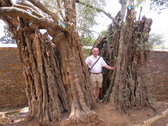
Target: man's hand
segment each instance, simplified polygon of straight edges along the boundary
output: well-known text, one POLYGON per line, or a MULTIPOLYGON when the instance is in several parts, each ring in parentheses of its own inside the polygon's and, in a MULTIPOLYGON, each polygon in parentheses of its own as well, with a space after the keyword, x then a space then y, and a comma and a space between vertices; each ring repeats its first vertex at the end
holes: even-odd
POLYGON ((104 66, 104 67, 110 70, 114 70, 115 68, 116 67, 112 67, 108 65, 104 66))
POLYGON ((110 70, 114 70, 115 68, 116 67, 111 67, 110 70))

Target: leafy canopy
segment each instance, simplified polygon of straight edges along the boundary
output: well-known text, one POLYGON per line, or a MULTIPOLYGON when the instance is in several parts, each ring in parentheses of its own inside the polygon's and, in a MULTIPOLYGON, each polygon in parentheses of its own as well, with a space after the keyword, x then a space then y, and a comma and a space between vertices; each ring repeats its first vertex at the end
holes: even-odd
POLYGON ((168 0, 150 0, 151 2, 151 8, 157 10, 162 11, 160 10, 167 9, 168 7, 168 0))
POLYGON ((0 37, 0 42, 3 44, 14 44, 17 42, 11 37, 13 37, 11 32, 9 30, 8 32, 8 27, 6 24, 4 27, 4 31, 5 35, 1 38, 0 37))

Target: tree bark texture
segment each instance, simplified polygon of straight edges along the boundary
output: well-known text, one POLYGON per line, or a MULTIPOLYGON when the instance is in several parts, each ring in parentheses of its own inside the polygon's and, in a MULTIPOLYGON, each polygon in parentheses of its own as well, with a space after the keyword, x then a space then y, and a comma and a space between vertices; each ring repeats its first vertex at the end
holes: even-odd
MULTIPOLYGON (((97 119, 101 122, 95 113, 90 110, 94 108, 94 100, 92 92, 90 90, 90 84, 89 75, 83 58, 81 44, 78 35, 76 31, 75 25, 67 25, 67 28, 71 28, 65 30, 53 22, 44 18, 44 19, 37 14, 41 19, 39 22, 37 17, 29 15, 24 11, 25 15, 19 10, 13 9, 20 12, 17 18, 17 14, 15 15, 9 14, 10 6, 6 5, 6 8, 1 8, 1 12, 4 11, 0 15, 3 20, 8 24, 10 30, 13 34, 18 46, 20 57, 20 59, 24 66, 24 73, 26 80, 26 90, 28 99, 29 111, 28 120, 36 120, 41 123, 48 122, 58 122, 68 117, 70 117, 74 119, 73 121, 67 121, 65 125, 79 125, 81 121, 77 121, 73 124, 76 117, 80 119, 81 116, 86 119, 81 122, 86 125, 93 121, 97 119), (45 29, 48 31, 42 34, 41 29, 45 29), (31 19, 33 19, 34 23, 30 23, 31 19), (3 13, 7 13, 10 15, 4 15, 3 13)), ((37 6, 42 6, 38 2, 31 0, 33 4, 34 1, 37 6)), ((50 13, 44 7, 43 9, 46 13, 50 13)), ((54 20, 58 18, 51 14, 54 20)))
POLYGON ((120 26, 114 25, 110 27, 106 36, 99 41, 94 45, 100 49, 100 54, 108 61, 110 65, 115 66, 114 73, 108 70, 104 71, 104 78, 102 92, 101 96, 104 96, 104 102, 112 101, 117 108, 126 112, 129 108, 136 107, 140 108, 146 106, 150 106, 148 94, 148 86, 146 82, 145 74, 146 70, 146 63, 148 52, 146 49, 146 46, 152 21, 152 20, 144 17, 139 21, 135 21, 135 11, 131 8, 127 13, 126 21, 120 26))

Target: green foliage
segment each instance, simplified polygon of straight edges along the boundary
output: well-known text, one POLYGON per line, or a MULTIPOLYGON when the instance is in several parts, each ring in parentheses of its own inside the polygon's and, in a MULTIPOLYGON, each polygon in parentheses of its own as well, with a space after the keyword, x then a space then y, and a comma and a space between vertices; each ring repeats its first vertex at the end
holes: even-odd
POLYGON ((92 49, 83 49, 83 54, 85 59, 88 58, 86 57, 90 55, 89 54, 91 50, 92 49))
POLYGON ((143 2, 147 0, 136 0, 135 3, 135 7, 139 7, 142 3, 143 2))
POLYGON ((14 44, 17 42, 13 39, 12 38, 13 36, 11 32, 9 30, 8 32, 8 28, 6 24, 4 27, 4 31, 5 35, 1 38, 0 37, 0 42, 3 44, 14 44))
MULTIPOLYGON (((147 1, 145 0, 134 0, 134 5, 135 7, 139 7, 140 6, 142 2, 147 1)), ((121 5, 124 4, 128 4, 128 1, 130 0, 119 0, 119 2, 121 5)))
MULTIPOLYGON (((97 24, 95 17, 96 19, 96 17, 99 13, 94 9, 81 4, 75 4, 77 5, 76 10, 77 26, 79 33, 79 34, 81 37, 81 38, 83 45, 92 45, 93 43, 93 39, 92 41, 93 36, 93 32, 95 32, 91 30, 93 26, 97 24)), ((105 5, 105 0, 79 0, 82 2, 86 4, 86 5, 90 5, 94 7, 103 9, 103 8, 105 5)), ((56 8, 58 3, 57 4, 57 0, 43 0, 39 1, 42 2, 46 7, 54 12, 59 15, 57 12, 56 8)), ((61 4, 63 2, 60 0, 61 4)))
POLYGON ((91 37, 87 36, 89 37, 85 37, 83 34, 80 38, 83 45, 84 46, 93 46, 95 40, 91 37))
MULTIPOLYGON (((77 26, 79 30, 79 32, 81 36, 85 36, 92 37, 93 35, 93 31, 91 31, 92 26, 97 24, 95 17, 99 14, 95 9, 87 7, 83 5, 78 4, 77 7, 77 26)), ((105 4, 105 0, 80 0, 83 2, 89 5, 91 5, 97 8, 99 8, 103 9, 103 7, 105 4)))
POLYGON ((159 6, 168 5, 168 0, 151 0, 152 3, 158 5, 159 6))
MULTIPOLYGON (((95 41, 94 37, 90 36, 85 35, 87 34, 82 34, 80 37, 81 41, 84 47, 85 46, 93 46, 93 45, 95 41)), ((108 30, 103 30, 99 35, 99 36, 103 36, 102 37, 106 35, 107 31, 108 30)))
POLYGON ((151 4, 151 9, 154 9, 160 11, 164 9, 168 8, 168 0, 150 0, 151 4))
POLYGON ((161 34, 160 34, 153 33, 149 35, 148 46, 151 48, 155 46, 159 46, 164 44, 163 43, 165 42, 164 36, 161 34))
POLYGON ((53 12, 57 14, 58 14, 57 8, 58 10, 57 5, 57 4, 56 0, 40 0, 40 2, 44 5, 46 6, 44 7, 48 7, 46 8, 53 12))
POLYGON ((100 32, 99 35, 99 36, 103 36, 102 37, 106 35, 107 34, 107 30, 104 30, 100 32))

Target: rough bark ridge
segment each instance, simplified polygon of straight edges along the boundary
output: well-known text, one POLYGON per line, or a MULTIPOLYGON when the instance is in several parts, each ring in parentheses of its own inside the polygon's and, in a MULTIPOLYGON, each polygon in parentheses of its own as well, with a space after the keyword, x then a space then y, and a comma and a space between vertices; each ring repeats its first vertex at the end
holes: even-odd
POLYGON ((108 39, 106 38, 110 35, 109 34, 95 45, 96 46, 100 49, 100 53, 111 65, 115 65, 116 69, 113 73, 108 71, 103 72, 105 73, 103 85, 104 85, 103 89, 103 93, 107 92, 105 96, 104 101, 107 102, 111 100, 115 103, 115 106, 121 110, 124 110, 125 112, 130 108, 134 106, 135 107, 139 107, 150 106, 148 96, 148 85, 146 85, 145 74, 146 61, 147 57, 148 51, 146 51, 146 45, 148 38, 149 33, 151 24, 152 24, 152 20, 144 17, 139 21, 135 21, 135 12, 133 9, 129 10, 128 9, 126 20, 120 27, 114 26, 109 28, 108 32, 112 35, 108 39), (110 31, 111 29, 112 27, 112 31, 110 31), (115 28, 117 27, 118 29, 115 28))
MULTIPOLYGON (((27 120, 35 120, 39 122, 38 125, 44 124, 46 122, 57 122, 69 117, 73 118, 73 121, 69 121, 64 125, 77 125, 81 123, 86 124, 86 125, 97 120, 100 124, 101 121, 98 118, 96 114, 91 111, 94 107, 93 95, 90 91, 90 85, 89 77, 86 66, 83 59, 81 46, 79 38, 75 28, 74 20, 70 18, 74 16, 72 15, 65 19, 72 22, 66 23, 62 21, 54 14, 37 1, 31 0, 32 4, 28 3, 21 3, 13 6, 7 4, 10 0, 0 2, 5 6, 5 8, 1 7, 0 10, 0 15, 3 20, 9 25, 9 30, 13 33, 17 43, 20 55, 20 59, 24 66, 24 72, 26 79, 26 89, 28 98, 28 102, 30 111, 27 120), (39 10, 44 12, 52 17, 48 19, 39 13, 39 10), (48 31, 44 34, 41 34, 41 29, 45 29, 48 31), (81 115, 86 120, 84 121, 80 120, 81 115), (34 5, 39 9, 34 9, 34 5)), ((29 125, 37 125, 36 123, 29 125)))

